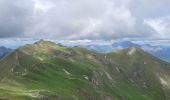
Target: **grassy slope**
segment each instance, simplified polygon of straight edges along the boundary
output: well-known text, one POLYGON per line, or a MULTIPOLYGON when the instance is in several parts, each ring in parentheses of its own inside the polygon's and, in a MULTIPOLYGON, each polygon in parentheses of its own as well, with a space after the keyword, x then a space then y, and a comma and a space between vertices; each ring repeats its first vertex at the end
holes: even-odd
POLYGON ((27 45, 18 49, 14 51, 0 62, 0 70, 1 68, 0 76, 1 80, 0 85, 0 98, 7 98, 13 100, 29 100, 36 99, 34 100, 44 99, 48 99, 53 100, 57 99, 72 100, 111 100, 153 100, 157 99, 161 100, 165 100, 165 95, 162 86, 157 78, 154 73, 161 69, 161 75, 165 71, 169 75, 164 69, 159 67, 163 65, 152 65, 154 61, 158 61, 158 64, 165 64, 156 59, 144 54, 137 54, 140 56, 126 56, 126 54, 129 50, 120 51, 119 53, 114 53, 102 54, 89 51, 80 47, 69 48, 54 44, 55 43, 44 41, 40 41, 33 45, 27 45), (147 72, 138 76, 133 76, 134 72, 143 70, 147 72), (143 65, 143 60, 147 60, 150 66, 143 65), (142 85, 145 83, 146 86, 142 85))

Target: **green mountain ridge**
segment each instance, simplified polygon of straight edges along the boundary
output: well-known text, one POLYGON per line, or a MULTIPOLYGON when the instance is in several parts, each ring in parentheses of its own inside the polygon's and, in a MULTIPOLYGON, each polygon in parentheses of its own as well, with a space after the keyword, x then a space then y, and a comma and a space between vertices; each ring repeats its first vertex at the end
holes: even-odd
POLYGON ((145 52, 141 49, 132 46, 127 49, 121 50, 116 52, 104 53, 99 53, 85 49, 81 47, 77 46, 72 48, 63 46, 49 41, 41 40, 33 44, 29 44, 21 47, 17 49, 12 52, 7 56, 0 61, 0 99, 9 100, 170 100, 170 64, 159 59, 145 52))

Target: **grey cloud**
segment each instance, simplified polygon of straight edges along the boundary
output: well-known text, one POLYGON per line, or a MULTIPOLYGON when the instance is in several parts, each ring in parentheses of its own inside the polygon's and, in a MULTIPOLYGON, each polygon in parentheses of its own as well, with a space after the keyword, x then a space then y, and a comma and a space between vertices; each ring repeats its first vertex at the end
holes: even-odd
POLYGON ((24 32, 24 28, 26 27, 29 22, 30 18, 31 15, 32 17, 33 9, 33 2, 26 0, 14 0, 16 1, 10 0, 0 0, 0 37, 8 37, 15 36, 19 35, 24 32))
POLYGON ((153 34, 153 37, 163 39, 167 39, 170 35, 169 36, 170 30, 170 16, 165 16, 167 17, 162 17, 154 19, 148 19, 143 22, 147 25, 149 26, 147 27, 150 27, 153 31, 157 33, 158 34, 153 34))
POLYGON ((13 3, 12 0, 0 0, 0 37, 7 37, 11 36, 24 37, 32 37, 32 36, 40 38, 44 38, 67 39, 102 39, 127 38, 149 38, 153 36, 153 34, 159 34, 150 27, 143 22, 147 19, 157 18, 168 15, 170 7, 168 6, 169 0, 163 0, 159 1, 151 0, 32 0, 34 1, 28 0, 16 0, 13 3))
POLYGON ((114 38, 123 37, 134 34, 133 34, 135 30, 134 28, 135 24, 135 19, 131 14, 131 13, 127 7, 126 9, 126 3, 122 3, 117 1, 107 0, 92 0, 94 1, 88 0, 84 1, 74 0, 69 1, 67 0, 60 1, 62 0, 58 1, 50 1, 53 2, 53 7, 48 10, 45 14, 39 15, 36 18, 34 22, 33 20, 33 27, 28 28, 32 34, 38 34, 38 36, 41 32, 43 37, 44 34, 44 36, 48 35, 53 37, 54 36, 62 38, 74 39, 87 38, 95 38, 93 39, 100 38, 110 38, 108 39, 114 38))

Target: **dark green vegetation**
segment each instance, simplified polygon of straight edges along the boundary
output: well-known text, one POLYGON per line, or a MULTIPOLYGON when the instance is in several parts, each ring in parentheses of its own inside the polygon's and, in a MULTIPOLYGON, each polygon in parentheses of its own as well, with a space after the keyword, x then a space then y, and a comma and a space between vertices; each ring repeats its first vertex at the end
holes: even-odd
POLYGON ((48 41, 41 40, 32 45, 26 45, 17 49, 12 52, 7 56, 0 61, 0 99, 7 100, 170 100, 170 64, 160 60, 154 57, 147 53, 142 50, 132 46, 127 49, 115 52, 107 53, 98 53, 84 49, 85 48, 77 47, 70 48, 48 41))

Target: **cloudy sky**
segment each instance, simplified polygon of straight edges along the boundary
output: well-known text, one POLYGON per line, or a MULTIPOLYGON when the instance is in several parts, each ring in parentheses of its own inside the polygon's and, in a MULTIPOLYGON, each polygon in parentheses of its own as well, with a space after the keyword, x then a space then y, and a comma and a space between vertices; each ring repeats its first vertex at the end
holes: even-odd
POLYGON ((61 39, 59 40, 66 39, 88 39, 99 40, 97 39, 109 40, 123 38, 140 38, 163 39, 170 39, 170 0, 0 0, 0 38, 46 38, 61 39))

